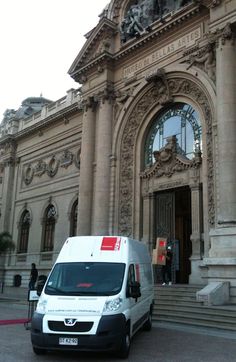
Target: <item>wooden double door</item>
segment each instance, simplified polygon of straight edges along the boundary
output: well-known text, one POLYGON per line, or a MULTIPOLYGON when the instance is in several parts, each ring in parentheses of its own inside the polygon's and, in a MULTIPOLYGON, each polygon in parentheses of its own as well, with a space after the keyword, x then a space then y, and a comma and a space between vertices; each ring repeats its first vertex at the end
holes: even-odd
POLYGON ((190 259, 192 252, 190 236, 191 236, 191 193, 189 187, 185 187, 176 189, 166 192, 157 192, 155 199, 155 231, 156 237, 166 237, 168 240, 168 244, 171 245, 173 253, 172 272, 172 278, 175 283, 188 283, 191 270, 191 264, 190 259))

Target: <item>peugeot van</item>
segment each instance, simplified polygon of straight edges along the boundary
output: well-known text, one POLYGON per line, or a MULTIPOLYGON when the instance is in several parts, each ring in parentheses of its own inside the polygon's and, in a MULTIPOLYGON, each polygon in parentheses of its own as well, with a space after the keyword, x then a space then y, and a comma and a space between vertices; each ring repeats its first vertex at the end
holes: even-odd
POLYGON ((50 273, 40 295, 31 323, 31 338, 33 349, 36 354, 42 354, 50 350, 105 351, 114 351, 122 358, 128 357, 131 339, 140 328, 150 331, 152 324, 152 315, 154 296, 152 266, 149 253, 145 244, 127 237, 113 236, 84 236, 80 237, 71 237, 66 240, 50 273))

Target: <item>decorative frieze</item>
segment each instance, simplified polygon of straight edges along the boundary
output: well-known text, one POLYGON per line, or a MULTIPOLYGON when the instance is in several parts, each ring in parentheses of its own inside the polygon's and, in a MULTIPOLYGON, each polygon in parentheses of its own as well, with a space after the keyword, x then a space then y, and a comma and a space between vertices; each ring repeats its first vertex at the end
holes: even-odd
POLYGON ((202 31, 201 27, 197 27, 197 28, 192 30, 188 33, 180 37, 173 41, 158 49, 136 62, 128 66, 123 69, 123 78, 126 79, 133 77, 136 73, 141 71, 146 68, 157 63, 173 54, 177 51, 182 49, 184 50, 194 46, 199 39, 200 39, 202 35, 202 31))
POLYGON ((32 165, 31 163, 26 166, 23 176, 24 184, 29 185, 32 181, 34 177, 41 177, 45 174, 52 178, 56 175, 59 169, 59 167, 67 169, 70 166, 74 163, 79 170, 80 166, 80 149, 74 154, 68 150, 64 150, 62 154, 57 156, 58 155, 52 155, 52 156, 50 160, 46 162, 46 161, 42 159, 38 160, 36 164, 32 165))

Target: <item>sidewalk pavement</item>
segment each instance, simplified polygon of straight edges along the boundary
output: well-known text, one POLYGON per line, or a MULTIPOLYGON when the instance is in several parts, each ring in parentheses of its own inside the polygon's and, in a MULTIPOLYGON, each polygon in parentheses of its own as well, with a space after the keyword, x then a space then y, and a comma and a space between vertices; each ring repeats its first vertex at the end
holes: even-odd
POLYGON ((23 302, 28 303, 28 288, 8 286, 4 286, 3 290, 3 294, 1 289, 0 294, 0 301, 15 301, 25 303, 23 302))

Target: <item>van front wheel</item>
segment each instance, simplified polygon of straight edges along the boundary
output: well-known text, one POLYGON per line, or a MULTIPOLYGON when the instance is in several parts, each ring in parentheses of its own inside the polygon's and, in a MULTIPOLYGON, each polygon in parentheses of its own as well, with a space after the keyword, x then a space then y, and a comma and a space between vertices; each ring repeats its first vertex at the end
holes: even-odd
POLYGON ((129 358, 128 357, 130 349, 130 341, 131 343, 130 337, 129 330, 127 329, 124 335, 123 335, 120 348, 118 352, 118 356, 123 359, 129 358))
POLYGON ((152 315, 151 310, 148 315, 148 318, 146 322, 144 323, 143 328, 145 331, 150 331, 152 328, 152 315))
POLYGON ((41 355, 46 354, 46 350, 44 349, 36 348, 38 347, 33 347, 33 350, 36 355, 41 355))

